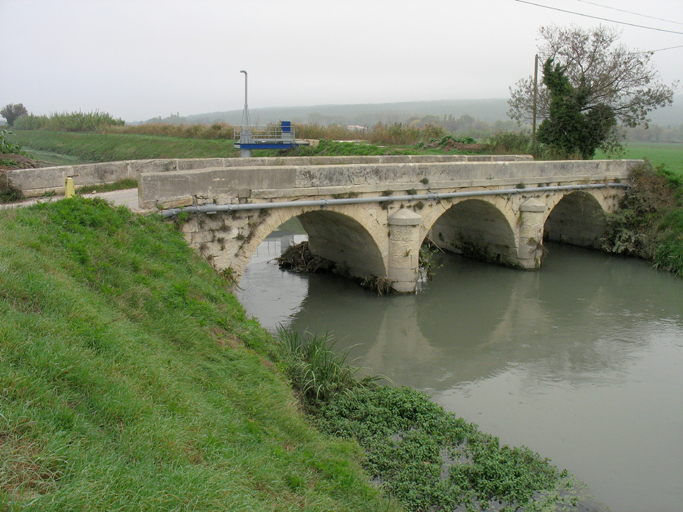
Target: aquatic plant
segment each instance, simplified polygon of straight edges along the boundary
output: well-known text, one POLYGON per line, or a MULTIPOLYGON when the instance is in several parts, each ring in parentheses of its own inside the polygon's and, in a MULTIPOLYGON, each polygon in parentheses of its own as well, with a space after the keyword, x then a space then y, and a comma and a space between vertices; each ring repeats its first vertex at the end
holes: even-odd
POLYGON ((320 410, 319 428, 333 435, 357 440, 366 452, 365 467, 377 482, 409 510, 497 510, 501 511, 532 510, 557 510, 556 506, 576 506, 580 498, 577 494, 577 482, 565 471, 561 471, 527 447, 515 448, 500 445, 498 438, 480 432, 477 426, 446 412, 422 392, 405 387, 356 387, 335 395, 320 410))

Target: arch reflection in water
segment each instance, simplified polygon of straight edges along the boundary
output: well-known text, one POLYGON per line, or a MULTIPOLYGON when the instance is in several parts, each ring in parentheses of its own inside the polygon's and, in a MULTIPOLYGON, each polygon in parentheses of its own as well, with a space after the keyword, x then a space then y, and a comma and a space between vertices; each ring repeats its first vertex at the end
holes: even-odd
POLYGON ((288 231, 275 231, 260 244, 246 268, 237 292, 237 297, 248 313, 260 320, 261 325, 272 332, 276 330, 279 323, 286 323, 286 319, 298 311, 301 307, 303 301, 308 294, 308 280, 305 276, 293 273, 280 271, 276 260, 290 245, 302 242, 307 239, 307 235, 288 231), (286 295, 272 293, 273 289, 279 289, 287 290, 286 295))

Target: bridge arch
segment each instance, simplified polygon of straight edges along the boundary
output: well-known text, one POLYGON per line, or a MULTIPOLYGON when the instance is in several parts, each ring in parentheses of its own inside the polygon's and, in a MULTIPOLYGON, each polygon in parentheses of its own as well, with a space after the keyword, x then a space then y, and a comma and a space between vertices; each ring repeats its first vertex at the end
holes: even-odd
POLYGON ((425 234, 431 241, 444 250, 499 264, 516 265, 518 261, 516 236, 513 227, 517 221, 512 210, 509 198, 497 196, 489 198, 463 199, 452 204, 442 203, 429 214, 423 223, 425 234))
POLYGON ((585 247, 599 249, 601 245, 601 239, 606 229, 606 212, 613 210, 616 204, 615 195, 606 196, 604 190, 587 190, 573 192, 566 194, 555 194, 548 197, 546 201, 548 206, 547 215, 544 225, 544 239, 585 247))
POLYGON ((322 209, 315 207, 293 207, 270 210, 256 221, 247 224, 249 228, 248 240, 240 245, 235 254, 232 267, 240 277, 259 245, 281 225, 292 218, 297 217, 308 234, 310 251, 314 254, 337 263, 355 277, 366 277, 372 275, 382 277, 386 276, 386 257, 388 241, 386 229, 364 209, 354 205, 341 205, 322 209))

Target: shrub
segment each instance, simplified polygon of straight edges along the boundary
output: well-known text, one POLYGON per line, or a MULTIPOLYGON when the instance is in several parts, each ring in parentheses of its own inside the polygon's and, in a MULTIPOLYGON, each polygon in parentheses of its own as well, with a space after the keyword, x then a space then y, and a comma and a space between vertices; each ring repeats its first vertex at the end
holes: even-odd
POLYGON ((14 133, 10 131, 5 129, 4 129, 0 131, 0 154, 24 154, 21 143, 13 143, 9 141, 8 136, 14 133))
POLYGON ((495 154, 530 154, 532 149, 531 142, 531 137, 529 133, 524 131, 501 131, 487 139, 486 144, 488 150, 495 154))
POLYGON ((670 173, 664 167, 654 169, 647 163, 633 170, 630 177, 631 185, 622 200, 618 211, 608 216, 608 228, 603 241, 603 249, 609 252, 636 256, 653 261, 655 267, 683 275, 683 186, 681 177, 670 173))

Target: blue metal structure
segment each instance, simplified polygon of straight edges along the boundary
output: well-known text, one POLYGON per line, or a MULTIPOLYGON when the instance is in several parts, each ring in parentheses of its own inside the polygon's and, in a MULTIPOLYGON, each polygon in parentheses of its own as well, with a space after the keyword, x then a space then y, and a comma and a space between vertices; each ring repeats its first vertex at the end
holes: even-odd
POLYGON ((303 145, 304 143, 296 141, 295 134, 295 130, 290 121, 281 121, 280 126, 249 126, 235 127, 234 132, 235 148, 252 150, 253 149, 287 149, 303 145))
POLYGON ((251 157, 251 150, 256 149, 287 149, 297 147, 301 145, 307 145, 306 142, 297 143, 295 137, 295 130, 290 121, 281 121, 280 126, 270 126, 252 127, 250 123, 247 97, 248 79, 247 71, 242 70, 245 76, 245 100, 241 126, 234 129, 234 147, 241 150, 241 157, 251 157))

